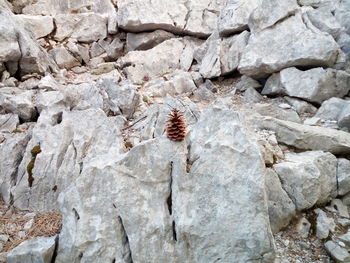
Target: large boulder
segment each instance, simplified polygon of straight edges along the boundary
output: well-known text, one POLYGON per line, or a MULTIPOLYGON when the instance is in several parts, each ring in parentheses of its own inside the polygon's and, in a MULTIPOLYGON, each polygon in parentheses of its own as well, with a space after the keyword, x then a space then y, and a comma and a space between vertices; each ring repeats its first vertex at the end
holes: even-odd
POLYGON ((18 68, 20 75, 32 73, 44 74, 46 72, 57 69, 55 63, 51 60, 47 54, 39 45, 35 40, 34 37, 30 31, 26 30, 22 24, 17 22, 16 18, 6 9, 0 8, 0 35, 2 36, 0 40, 0 63, 6 63, 11 65, 11 71, 10 73, 14 75, 18 68))
POLYGON ((320 151, 307 151, 309 152, 297 153, 287 153, 285 162, 275 164, 273 167, 281 180, 283 187, 295 204, 298 211, 310 208, 316 204, 324 204, 337 196, 337 179, 336 175, 337 165, 337 160, 334 155, 320 151))
POLYGON ((306 100, 310 102, 321 104, 325 100, 335 97, 343 97, 348 94, 350 87, 350 74, 343 71, 332 69, 315 68, 304 71, 299 70, 295 67, 284 69, 278 73, 273 74, 267 81, 261 94, 270 95, 286 95, 306 100))
POLYGON ((286 19, 272 27, 263 30, 251 35, 247 46, 241 58, 238 70, 243 74, 251 76, 264 76, 281 70, 288 67, 299 66, 331 66, 335 63, 339 51, 339 47, 332 36, 310 29, 308 25, 304 22, 300 13, 286 19))
POLYGON ((184 33, 196 36, 203 37, 209 36, 215 29, 217 22, 219 13, 226 1, 222 0, 198 0, 192 1, 180 0, 176 1, 158 0, 150 2, 146 2, 142 0, 129 1, 127 0, 118 1, 118 26, 127 31, 134 32, 152 31, 153 30, 161 29, 176 33, 184 33))
POLYGON ((231 110, 214 107, 207 111, 193 128, 188 140, 189 146, 184 142, 172 142, 166 138, 160 137, 146 141, 134 147, 126 154, 117 156, 106 154, 97 157, 85 165, 80 177, 60 195, 59 200, 64 220, 56 262, 73 262, 77 259, 87 262, 137 262, 213 262, 219 259, 223 262, 273 262, 274 256, 273 239, 270 230, 264 188, 264 165, 257 146, 248 135, 238 114, 231 110))

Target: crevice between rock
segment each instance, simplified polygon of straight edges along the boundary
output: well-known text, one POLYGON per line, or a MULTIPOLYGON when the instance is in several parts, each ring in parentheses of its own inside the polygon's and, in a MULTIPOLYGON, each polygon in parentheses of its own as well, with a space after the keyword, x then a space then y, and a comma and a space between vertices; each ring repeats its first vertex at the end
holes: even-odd
POLYGON ((122 252, 122 256, 125 263, 133 263, 132 254, 130 247, 129 239, 124 226, 122 218, 119 215, 118 218, 121 227, 122 241, 123 250, 122 252))

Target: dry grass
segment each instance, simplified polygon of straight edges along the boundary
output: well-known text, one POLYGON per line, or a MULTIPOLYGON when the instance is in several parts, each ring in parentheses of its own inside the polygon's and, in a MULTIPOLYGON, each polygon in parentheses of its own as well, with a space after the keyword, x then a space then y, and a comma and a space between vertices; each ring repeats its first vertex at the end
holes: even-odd
POLYGON ((45 212, 35 213, 34 219, 33 217, 24 216, 32 211, 21 211, 10 208, 6 205, 0 199, 0 211, 4 214, 0 218, 0 234, 4 234, 9 236, 9 240, 4 244, 3 251, 7 252, 20 244, 25 241, 31 239, 35 237, 48 237, 53 236, 59 233, 61 229, 62 221, 62 216, 57 212, 45 212), (33 219, 34 221, 30 229, 24 230, 24 225, 33 219), (17 234, 21 231, 25 231, 25 235, 21 237, 17 234))

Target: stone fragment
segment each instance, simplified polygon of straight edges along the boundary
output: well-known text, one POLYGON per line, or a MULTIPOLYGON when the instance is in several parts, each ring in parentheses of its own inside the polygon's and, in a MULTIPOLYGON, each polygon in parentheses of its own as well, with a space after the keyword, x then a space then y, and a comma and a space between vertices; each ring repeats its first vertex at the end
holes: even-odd
POLYGON ((346 218, 350 218, 347 206, 341 201, 343 200, 337 199, 333 199, 331 203, 331 207, 334 208, 339 215, 340 216, 346 218))
POLYGON ((333 218, 329 218, 325 212, 320 209, 316 209, 315 211, 317 215, 316 228, 316 236, 320 239, 326 239, 329 235, 330 231, 334 232, 336 226, 333 218))
POLYGON ((285 96, 284 99, 291 105, 293 109, 295 109, 298 114, 302 114, 306 113, 310 114, 314 114, 317 112, 317 108, 311 104, 304 101, 303 100, 291 97, 285 96))
POLYGON ((39 237, 29 240, 25 241, 18 246, 11 250, 7 255, 7 262, 10 263, 48 263, 52 262, 52 259, 54 252, 56 244, 56 236, 51 237, 39 237))
POLYGON ((240 73, 250 76, 263 77, 286 68, 296 66, 332 66, 335 62, 338 56, 339 48, 336 42, 330 35, 320 34, 308 28, 302 19, 301 14, 298 13, 273 27, 263 30, 256 34, 252 34, 245 50, 242 55, 238 69, 240 73), (296 34, 298 38, 296 42, 295 38, 296 34))
POLYGON ((307 151, 309 152, 295 153, 288 153, 285 155, 286 161, 281 163, 275 164, 273 167, 281 180, 283 187, 295 204, 298 211, 310 208, 316 204, 323 204, 336 196, 337 187, 336 176, 336 165, 337 161, 334 155, 320 151, 307 151))
POLYGON ((36 39, 38 39, 46 36, 52 33, 54 29, 54 27, 53 18, 49 16, 41 16, 21 15, 16 15, 16 19, 17 19, 22 23, 24 24, 26 28, 30 30, 34 35, 36 39))
POLYGON ((14 114, 2 114, 4 115, 0 115, 0 131, 3 132, 11 132, 16 129, 17 125, 19 125, 19 120, 18 115, 14 114))
POLYGON ((128 51, 139 50, 145 50, 150 49, 159 44, 171 38, 175 38, 175 35, 166 31, 162 30, 155 30, 155 31, 148 33, 149 32, 136 34, 134 33, 128 33, 127 36, 126 44, 127 48, 128 51))
POLYGON ((263 101, 263 96, 253 88, 250 87, 246 89, 243 96, 244 100, 250 103, 256 103, 261 101, 262 99, 263 101))
POLYGON ((271 227, 273 233, 277 233, 281 229, 289 224, 290 220, 295 216, 296 212, 294 204, 282 187, 282 186, 277 174, 273 170, 269 168, 266 172, 265 179, 265 185, 268 198, 268 208, 271 227))
POLYGON ((332 258, 336 260, 337 263, 345 263, 350 262, 350 255, 347 250, 347 249, 341 247, 333 241, 331 240, 330 240, 325 243, 325 247, 327 251, 332 257, 332 258))
POLYGON ((350 121, 348 116, 350 113, 350 101, 345 100, 338 98, 330 98, 330 99, 323 102, 321 106, 318 110, 315 116, 323 120, 334 121, 342 128, 346 128, 349 129, 350 127, 350 121))
POLYGON ((300 117, 298 115, 294 110, 290 109, 284 109, 268 103, 256 103, 253 107, 253 108, 258 113, 263 116, 268 116, 282 120, 290 121, 293 122, 297 123, 301 123, 300 117))
POLYGON ((338 161, 337 171, 338 189, 338 195, 342 196, 350 192, 350 161, 347 159, 343 158, 339 158, 338 161))
POLYGON ((263 86, 257 81, 255 80, 254 79, 247 76, 243 75, 240 79, 238 83, 234 86, 240 91, 244 91, 249 88, 255 88, 253 89, 260 88, 263 86))
POLYGON ((49 54, 51 54, 58 66, 61 68, 69 69, 73 67, 78 66, 80 65, 79 61, 72 55, 67 51, 67 49, 62 46, 63 47, 58 47, 53 49, 49 51, 49 54))
POLYGON ((311 226, 311 224, 305 217, 301 217, 296 226, 296 232, 303 238, 307 238, 309 235, 310 230, 311 226))
POLYGON ((347 233, 340 236, 338 236, 338 239, 346 244, 347 247, 350 248, 350 231, 347 232, 347 233))
POLYGON ((269 95, 286 95, 303 99, 312 102, 320 104, 324 101, 333 97, 343 97, 350 91, 350 74, 345 72, 332 69, 314 68, 306 71, 302 71, 293 67, 285 69, 278 73, 274 74, 268 79, 262 92, 262 94, 269 95))

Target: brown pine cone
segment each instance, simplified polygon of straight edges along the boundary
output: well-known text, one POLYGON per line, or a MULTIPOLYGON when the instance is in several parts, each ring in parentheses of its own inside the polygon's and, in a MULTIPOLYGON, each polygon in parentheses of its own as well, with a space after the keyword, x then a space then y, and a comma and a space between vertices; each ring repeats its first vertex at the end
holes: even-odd
POLYGON ((183 116, 179 110, 175 109, 174 108, 168 116, 167 125, 167 136, 170 140, 177 141, 183 141, 186 134, 186 124, 183 116))

